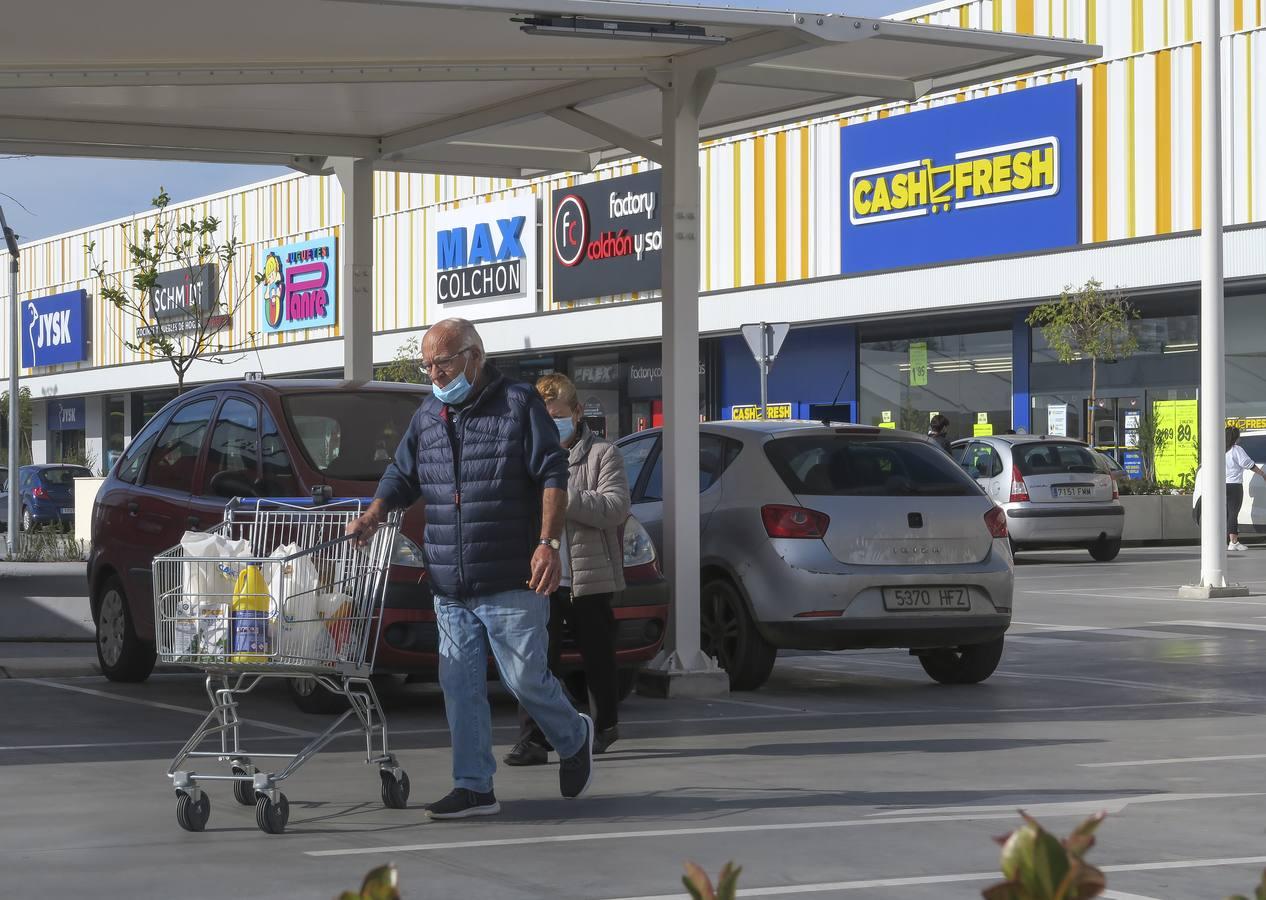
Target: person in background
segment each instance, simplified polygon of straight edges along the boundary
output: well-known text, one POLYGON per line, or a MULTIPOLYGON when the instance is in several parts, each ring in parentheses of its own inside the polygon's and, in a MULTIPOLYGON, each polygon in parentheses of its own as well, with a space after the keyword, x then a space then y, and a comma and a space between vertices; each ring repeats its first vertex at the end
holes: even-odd
POLYGON ((948 435, 949 421, 947 417, 938 413, 930 419, 928 435, 929 439, 947 453, 950 453, 950 440, 948 435))
POLYGON ((561 537, 567 503, 568 461, 556 428, 538 394, 528 385, 512 384, 487 361, 482 340, 470 321, 448 318, 433 325, 423 337, 421 367, 432 378, 432 390, 413 417, 366 513, 347 527, 359 542, 367 541, 391 509, 407 507, 420 499, 425 503, 425 546, 439 634, 439 675, 452 741, 453 791, 426 808, 430 819, 451 819, 495 814, 501 810, 492 788, 496 765, 486 679, 490 650, 506 687, 531 713, 560 755, 559 791, 565 799, 579 797, 591 786, 594 723, 572 707, 548 665, 549 597, 559 586, 561 537))
POLYGON ((1228 426, 1225 433, 1226 443, 1225 471, 1226 489, 1226 509, 1229 552, 1242 552, 1246 549, 1239 540, 1238 529, 1238 518, 1244 495, 1244 472, 1251 471, 1261 476, 1264 472, 1238 443, 1241 434, 1239 429, 1233 426, 1228 426))
MULTIPOLYGON (((561 553, 562 573, 559 588, 550 596, 549 657, 551 670, 558 676, 563 626, 570 626, 581 655, 588 688, 593 701, 595 729, 594 754, 604 753, 618 738, 618 677, 615 653, 616 623, 611 604, 615 593, 624 589, 622 543, 618 529, 630 513, 630 492, 623 458, 616 446, 597 435, 585 422, 574 384, 563 374, 550 374, 537 381, 536 388, 558 428, 562 447, 569 452, 568 499, 561 553)), ((520 708, 521 738, 504 760, 510 766, 544 765, 550 745, 526 709, 520 708)))

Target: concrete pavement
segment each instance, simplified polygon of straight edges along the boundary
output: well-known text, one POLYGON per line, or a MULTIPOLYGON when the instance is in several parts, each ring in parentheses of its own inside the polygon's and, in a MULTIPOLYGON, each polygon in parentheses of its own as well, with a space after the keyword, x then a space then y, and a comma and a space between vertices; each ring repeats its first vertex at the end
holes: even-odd
MULTIPOLYGON (((0 642, 15 641, 92 641, 94 632, 89 605, 85 564, 81 562, 57 563, 21 563, 0 561, 0 642)), ((7 651, 0 643, 0 657, 7 651)))
MULTIPOLYGON (((292 818, 285 836, 263 836, 224 785, 208 785, 213 808, 206 833, 179 830, 166 765, 208 707, 199 676, 163 673, 140 685, 113 685, 98 677, 0 680, 0 797, 0 894, 217 898, 230 889, 263 897, 325 898, 356 884, 366 870, 388 860, 399 864, 405 896, 572 900, 665 900, 681 896, 681 865, 690 858, 714 873, 730 858, 741 864, 747 897, 971 898, 996 877, 998 848, 990 838, 1013 828, 1023 807, 1060 833, 1096 809, 1111 813, 1090 858, 1109 872, 1110 899, 1187 900, 1250 892, 1265 867, 1266 704, 1266 596, 1223 602, 1176 600, 1176 585, 1195 576, 1195 550, 1128 550, 1115 564, 1092 564, 1083 553, 1028 554, 1020 561, 1015 624, 1000 671, 982 686, 943 687, 930 683, 915 660, 897 651, 783 654, 766 689, 714 701, 631 699, 622 710, 622 739, 598 765, 592 794, 576 802, 557 796, 557 766, 497 772, 501 816, 453 823, 429 823, 418 807, 448 791, 450 758, 441 697, 433 686, 409 685, 387 700, 393 739, 414 786, 409 810, 383 809, 376 775, 352 736, 338 740, 285 783, 292 818)), ((325 722, 296 712, 279 685, 268 685, 243 700, 248 733, 267 751, 293 751, 325 722)), ((1232 559, 1232 578, 1266 592, 1266 551, 1232 559)), ((496 690, 493 739, 502 754, 516 735, 513 703, 496 690)))

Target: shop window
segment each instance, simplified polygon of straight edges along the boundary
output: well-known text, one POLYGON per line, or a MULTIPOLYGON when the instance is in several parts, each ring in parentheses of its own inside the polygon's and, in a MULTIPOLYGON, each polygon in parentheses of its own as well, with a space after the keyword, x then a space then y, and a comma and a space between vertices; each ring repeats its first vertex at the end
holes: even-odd
POLYGON ((208 428, 210 416, 215 404, 213 397, 186 405, 177 411, 161 434, 150 455, 145 482, 147 486, 175 490, 188 493, 193 482, 199 453, 208 428))
POLYGON ((225 497, 248 496, 256 492, 256 482, 259 476, 259 449, 258 414, 254 404, 235 398, 228 398, 222 406, 210 441, 204 478, 205 494, 225 497))
POLYGON ((1012 333, 1009 329, 977 333, 942 335, 916 335, 895 340, 863 341, 860 346, 860 419, 861 423, 925 434, 932 415, 939 413, 948 418, 950 439, 1004 433, 1011 430, 1012 376, 1012 333))

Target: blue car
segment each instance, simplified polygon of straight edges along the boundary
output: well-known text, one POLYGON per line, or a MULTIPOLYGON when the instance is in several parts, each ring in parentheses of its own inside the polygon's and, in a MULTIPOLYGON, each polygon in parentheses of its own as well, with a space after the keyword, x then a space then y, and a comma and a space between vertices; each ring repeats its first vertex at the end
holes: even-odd
MULTIPOLYGON (((20 519, 22 530, 29 531, 38 526, 56 525, 69 529, 74 525, 74 478, 91 477, 93 473, 85 467, 61 464, 24 465, 19 469, 20 519)), ((0 469, 0 523, 8 525, 8 469, 0 469)))

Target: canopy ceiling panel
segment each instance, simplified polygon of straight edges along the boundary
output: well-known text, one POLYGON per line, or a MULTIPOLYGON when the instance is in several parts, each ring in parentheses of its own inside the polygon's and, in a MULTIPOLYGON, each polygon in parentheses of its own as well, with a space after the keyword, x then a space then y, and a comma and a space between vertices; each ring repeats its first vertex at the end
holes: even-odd
POLYGON ((359 156, 384 169, 518 175, 587 170, 602 158, 650 151, 661 130, 660 91, 676 72, 715 70, 718 78, 701 115, 703 135, 714 137, 891 100, 913 100, 929 92, 1095 58, 1101 50, 1075 42, 813 13, 587 0, 545 0, 523 7, 510 0, 221 0, 206 10, 164 0, 62 0, 14 6, 0 35, 0 151, 289 163, 312 172, 331 156, 359 156), (596 128, 570 107, 618 127, 596 128))

